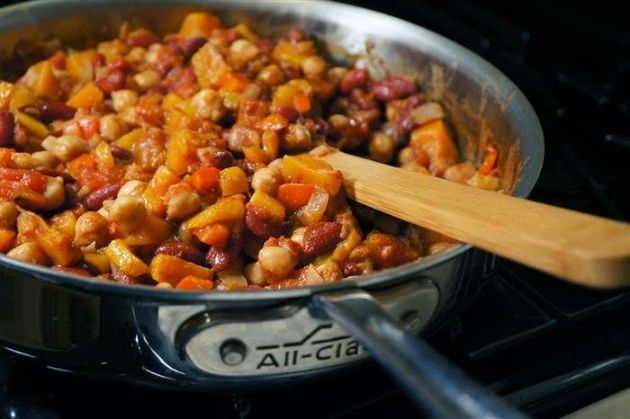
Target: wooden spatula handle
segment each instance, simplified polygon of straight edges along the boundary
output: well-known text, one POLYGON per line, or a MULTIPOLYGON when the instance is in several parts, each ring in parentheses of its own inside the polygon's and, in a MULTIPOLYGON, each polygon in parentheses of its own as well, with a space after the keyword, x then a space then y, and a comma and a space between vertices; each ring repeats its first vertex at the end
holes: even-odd
POLYGON ((456 239, 575 283, 595 287, 606 288, 630 285, 630 224, 615 221, 493 192, 486 191, 437 178, 389 166, 341 152, 337 151, 318 156, 343 173, 346 191, 352 199, 406 221, 447 235, 456 239))

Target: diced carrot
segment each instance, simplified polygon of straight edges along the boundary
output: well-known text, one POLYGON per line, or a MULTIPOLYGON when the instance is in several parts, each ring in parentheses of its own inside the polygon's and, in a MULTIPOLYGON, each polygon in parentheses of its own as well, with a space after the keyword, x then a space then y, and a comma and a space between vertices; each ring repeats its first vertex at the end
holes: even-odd
POLYGON ((0 228, 0 253, 6 253, 12 248, 16 234, 14 231, 4 228, 0 228))
POLYGON ((150 269, 151 275, 156 282, 167 282, 176 287, 180 281, 187 276, 191 275, 204 280, 211 280, 214 272, 210 269, 184 260, 174 256, 163 254, 157 254, 152 260, 150 264, 150 269))
POLYGON ((185 18, 179 31, 179 36, 183 38, 209 37, 214 29, 221 28, 223 23, 215 16, 205 12, 194 12, 188 14, 185 18))
POLYGON ((488 144, 486 147, 486 155, 484 160, 479 167, 478 172, 481 175, 489 175, 493 170, 497 162, 498 156, 498 152, 492 144, 488 144))
POLYGON ((231 72, 226 72, 221 75, 219 79, 219 83, 221 87, 221 90, 231 92, 243 92, 250 82, 248 78, 244 76, 237 73, 231 72))
POLYGON ((305 113, 311 110, 311 101, 308 95, 305 94, 301 92, 296 94, 293 98, 293 104, 296 110, 301 113, 305 113))
POLYGON ((12 156, 14 152, 14 150, 13 149, 5 148, 0 148, 0 167, 8 167, 12 165, 12 156))
POLYGON ((68 105, 75 108, 90 108, 100 103, 104 100, 104 94, 94 83, 90 82, 84 86, 69 99, 66 103, 68 105))
POLYGON ((213 288, 213 282, 209 280, 200 278, 193 275, 188 275, 179 281, 179 282, 175 288, 179 290, 188 290, 192 291, 209 290, 213 288))
POLYGON ((314 185, 293 183, 281 184, 278 190, 278 199, 286 207, 293 210, 297 210, 307 204, 315 189, 314 185))
POLYGON ((202 194, 210 192, 216 188, 219 184, 220 174, 220 170, 216 168, 212 167, 204 167, 195 171, 192 175, 190 179, 190 183, 193 188, 198 192, 202 194))
POLYGON ((202 242, 208 245, 219 247, 224 247, 229 239, 230 234, 230 230, 226 225, 219 223, 210 225, 199 230, 194 231, 193 234, 202 242))

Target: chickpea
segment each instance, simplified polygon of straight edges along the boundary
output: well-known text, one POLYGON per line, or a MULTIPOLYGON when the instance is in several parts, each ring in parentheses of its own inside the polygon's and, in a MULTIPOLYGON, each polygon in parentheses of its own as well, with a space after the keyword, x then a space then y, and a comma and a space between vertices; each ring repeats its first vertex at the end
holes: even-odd
POLYGON ((166 282, 160 282, 155 285, 155 288, 164 289, 173 289, 173 287, 170 283, 166 282))
POLYGON ((284 145, 288 150, 297 149, 303 149, 308 148, 311 144, 311 135, 308 129, 302 124, 297 123, 295 124, 290 124, 286 133, 284 137, 284 145))
POLYGON ((134 80, 140 89, 147 90, 155 86, 160 83, 160 74, 153 70, 146 70, 140 73, 139 73, 134 76, 134 80))
POLYGON ((267 278, 271 277, 276 278, 286 278, 294 269, 297 263, 297 258, 294 253, 283 247, 275 246, 266 246, 259 251, 258 258, 258 262, 263 272, 267 278))
POLYGON ((115 141, 130 130, 128 124, 116 115, 112 114, 104 115, 100 120, 100 136, 109 141, 115 141))
POLYGON ((139 180, 130 180, 123 185, 120 189, 117 195, 118 198, 125 196, 141 197, 147 186, 147 183, 139 180))
POLYGON ((421 165, 414 160, 408 163, 402 164, 400 167, 403 169, 413 171, 419 173, 425 174, 429 174, 429 172, 427 168, 421 165))
POLYGON ((38 151, 31 154, 31 167, 34 168, 51 168, 49 169, 55 168, 59 164, 59 160, 55 156, 54 154, 49 151, 38 151))
POLYGON ((59 137, 49 136, 44 139, 41 145, 46 150, 51 152, 56 157, 63 162, 68 162, 86 151, 86 145, 85 141, 76 135, 69 134, 67 135, 63 135, 59 137))
POLYGON ((393 157, 395 144, 393 139, 389 136, 381 132, 377 132, 372 135, 369 144, 369 152, 372 159, 383 163, 387 163, 391 161, 393 157))
POLYGON ((403 165, 409 163, 414 162, 416 159, 415 155, 411 147, 404 147, 399 153, 398 158, 401 165, 403 165))
POLYGON ((167 206, 167 220, 180 220, 184 219, 198 211, 201 201, 199 195, 195 192, 187 185, 182 183, 182 184, 173 185, 168 192, 173 191, 167 206), (172 188, 177 188, 173 190, 172 188))
POLYGON ((276 158, 276 159, 270 162, 267 167, 282 172, 284 164, 282 158, 276 158))
POLYGON ((282 182, 282 174, 278 170, 267 167, 256 171, 252 177, 251 185, 254 190, 261 190, 261 191, 271 195, 275 195, 279 186, 282 182))
POLYGON ((321 56, 313 55, 306 58, 302 63, 302 70, 305 75, 309 77, 314 77, 319 78, 323 75, 326 70, 326 62, 321 56))
POLYGON ((129 234, 140 226, 146 217, 147 212, 142 198, 137 196, 129 196, 125 195, 119 197, 114 201, 109 210, 109 219, 117 224, 123 232, 129 234))
POLYGON ((139 99, 136 91, 132 90, 122 89, 123 90, 118 90, 111 93, 112 103, 113 108, 117 112, 121 112, 128 108, 136 105, 139 99))
POLYGON ((338 85, 348 72, 348 69, 347 69, 343 67, 335 67, 330 69, 327 73, 327 77, 329 82, 336 86, 337 85, 338 85))
POLYGON ((242 68, 249 62, 255 59, 260 53, 260 49, 254 44, 248 40, 244 39, 238 39, 232 43, 229 48, 228 61, 238 68, 242 68))
POLYGON ((25 242, 10 250, 7 254, 8 257, 19 261, 36 264, 45 265, 48 259, 46 255, 40 247, 36 243, 32 242, 25 242))
POLYGON ((57 208, 61 206, 65 201, 65 188, 64 183, 62 178, 58 177, 50 180, 46 186, 44 190, 43 195, 46 200, 46 203, 43 209, 46 210, 52 210, 57 208))
POLYGON ((131 63, 138 63, 144 61, 145 56, 147 51, 144 47, 133 47, 129 52, 126 57, 126 61, 130 62, 131 63))
POLYGON ((196 111, 197 116, 203 119, 210 119, 215 122, 218 121, 222 118, 226 111, 223 105, 223 101, 219 94, 215 91, 210 89, 203 89, 194 95, 190 102, 193 107, 196 111))
POLYGON ((263 68, 257 75, 257 79, 262 81, 272 86, 276 86, 282 84, 285 79, 283 71, 281 70, 279 66, 275 64, 271 64, 263 68))
POLYGON ((331 133, 335 133, 341 135, 343 135, 344 130, 349 126, 350 120, 348 116, 341 114, 332 114, 328 119, 328 123, 329 129, 331 133))
POLYGON ((109 238, 108 225, 108 221, 103 216, 96 212, 92 211, 88 211, 81 215, 77 220, 75 226, 75 231, 74 244, 80 246, 86 246, 94 242, 97 249, 107 244, 109 238))
POLYGON ((259 263, 257 262, 255 263, 251 263, 245 266, 243 272, 249 283, 261 286, 267 285, 267 281, 264 276, 263 272, 259 263))
POLYGON ((18 214, 17 206, 11 201, 0 201, 0 228, 11 229, 15 226, 18 214))

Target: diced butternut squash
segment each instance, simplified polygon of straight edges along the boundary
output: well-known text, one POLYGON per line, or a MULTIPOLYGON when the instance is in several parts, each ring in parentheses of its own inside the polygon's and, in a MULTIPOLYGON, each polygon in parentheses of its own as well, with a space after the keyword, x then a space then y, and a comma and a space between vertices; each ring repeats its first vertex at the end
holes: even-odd
POLYGON ((243 193, 247 193, 249 189, 249 186, 245 172, 240 168, 235 166, 224 169, 220 172, 220 185, 222 196, 228 196, 243 193))
POLYGON ((120 137, 119 139, 115 141, 116 145, 126 150, 127 151, 132 152, 133 144, 137 143, 142 140, 145 131, 141 128, 137 128, 120 137))
POLYGON ((95 85, 94 83, 90 82, 84 86, 69 99, 66 103, 68 105, 75 108, 84 108, 88 109, 104 101, 104 95, 100 88, 95 85))
POLYGON ((243 23, 240 23, 231 28, 231 29, 238 33, 244 38, 250 41, 255 41, 259 38, 257 34, 253 32, 249 26, 243 23))
POLYGON ((190 275, 194 276, 202 280, 211 280, 214 272, 210 269, 184 260, 174 256, 163 254, 157 254, 152 260, 150 264, 150 273, 154 280, 158 282, 167 282, 175 288, 182 279, 190 275))
POLYGON ((186 222, 186 227, 191 230, 198 229, 217 223, 231 223, 241 221, 243 220, 245 213, 245 206, 242 198, 238 196, 234 196, 221 199, 213 205, 207 207, 199 213, 194 216, 186 222))
POLYGON ((5 253, 9 251, 13 246, 17 234, 13 231, 5 228, 0 228, 0 253, 5 253))
POLYGON ((96 270, 101 273, 107 273, 111 271, 111 267, 109 258, 105 254, 97 253, 88 253, 84 255, 84 261, 89 265, 96 270))
POLYGON ((52 218, 52 227, 71 237, 75 236, 75 227, 77 218, 72 211, 68 210, 61 213, 57 215, 52 218))
POLYGON ((179 131, 168 141, 167 152, 166 166, 175 174, 179 176, 187 172, 190 165, 198 161, 197 153, 197 149, 205 144, 205 139, 189 130, 185 129, 179 131))
POLYGON ((110 242, 105 251, 105 253, 111 263, 130 276, 137 277, 145 274, 149 272, 149 268, 141 259, 134 255, 128 245, 124 241, 117 239, 110 242))
POLYGON ((297 101, 301 109, 306 109, 307 105, 310 110, 310 96, 312 95, 313 89, 311 85, 308 81, 301 79, 294 79, 277 88, 273 95, 271 106, 272 111, 274 111, 284 107, 295 107, 297 101), (295 100, 296 96, 300 96, 301 97, 295 100), (308 99, 308 105, 306 102, 308 99))
POLYGON ((43 138, 47 136, 49 132, 48 128, 42 123, 36 119, 29 115, 23 112, 17 111, 16 116, 19 123, 21 125, 28 131, 38 137, 43 138))
POLYGON ((441 119, 420 126, 411 132, 410 146, 416 155, 419 156, 424 154, 429 156, 429 170, 432 175, 437 176, 442 176, 445 170, 450 166, 456 163, 458 152, 449 129, 445 122, 441 119))
POLYGON ((152 214, 148 214, 140 226, 127 236, 125 237, 124 241, 130 246, 156 246, 167 239, 170 235, 171 231, 168 223, 160 218, 152 214))
POLYGON ((48 227, 44 229, 38 230, 35 236, 35 241, 46 254, 53 262, 54 265, 69 266, 78 261, 82 255, 79 249, 73 247, 72 236, 69 236, 56 229, 48 227))
POLYGON ((9 109, 14 112, 21 109, 25 106, 35 103, 37 99, 33 92, 25 86, 18 85, 13 87, 10 94, 9 101, 9 109))
POLYGON ((283 222, 285 215, 285 207, 278 201, 269 195, 264 192, 260 190, 256 190, 252 196, 248 204, 249 205, 261 208, 265 210, 273 219, 279 222, 283 222))
POLYGON ((164 216, 166 213, 166 206, 164 199, 169 187, 180 182, 179 176, 177 176, 165 166, 160 166, 155 172, 153 177, 149 183, 143 194, 145 205, 148 211, 159 216, 164 216))
POLYGON ((66 69, 70 75, 72 77, 76 80, 82 82, 86 82, 94 80, 95 76, 94 71, 94 64, 97 57, 97 53, 94 49, 85 51, 70 53, 66 59, 66 69))
POLYGON ((99 170, 111 170, 115 165, 115 161, 111 149, 110 145, 105 141, 101 141, 94 150, 98 164, 99 170))
POLYGON ((296 43, 292 43, 283 39, 278 41, 273 51, 273 57, 277 60, 287 65, 297 68, 299 68, 304 60, 309 56, 314 55, 316 52, 312 41, 301 41, 296 43))
POLYGON ((6 82, 0 80, 0 110, 8 110, 10 106, 11 98, 13 92, 15 87, 13 83, 6 82))
POLYGON ((23 79, 28 87, 38 96, 50 99, 57 99, 60 95, 59 87, 56 79, 53 73, 51 63, 47 61, 42 61, 30 67, 25 75, 23 79))
POLYGON ((179 36, 183 38, 209 37, 214 29, 222 28, 222 22, 215 16, 205 12, 194 12, 188 14, 185 18, 179 31, 179 36))
POLYGON ((283 166, 282 170, 284 179, 289 182, 294 183, 304 183, 321 187, 323 189, 332 196, 338 193, 342 183, 342 173, 334 169, 326 162, 317 159, 309 155, 304 154, 295 156, 285 155, 283 158, 283 166))

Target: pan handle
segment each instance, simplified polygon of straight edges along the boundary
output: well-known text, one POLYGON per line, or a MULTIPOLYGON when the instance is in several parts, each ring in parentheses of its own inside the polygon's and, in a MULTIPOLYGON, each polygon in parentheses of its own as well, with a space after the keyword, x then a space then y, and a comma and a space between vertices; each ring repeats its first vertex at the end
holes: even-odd
POLYGON ((324 294, 319 294, 313 297, 314 307, 324 313, 357 339, 406 391, 414 402, 430 417, 441 418, 453 417, 462 418, 487 418, 516 419, 527 417, 491 392, 469 378, 461 371, 447 361, 427 344, 411 335, 399 326, 367 292, 359 290, 347 292, 324 294))

